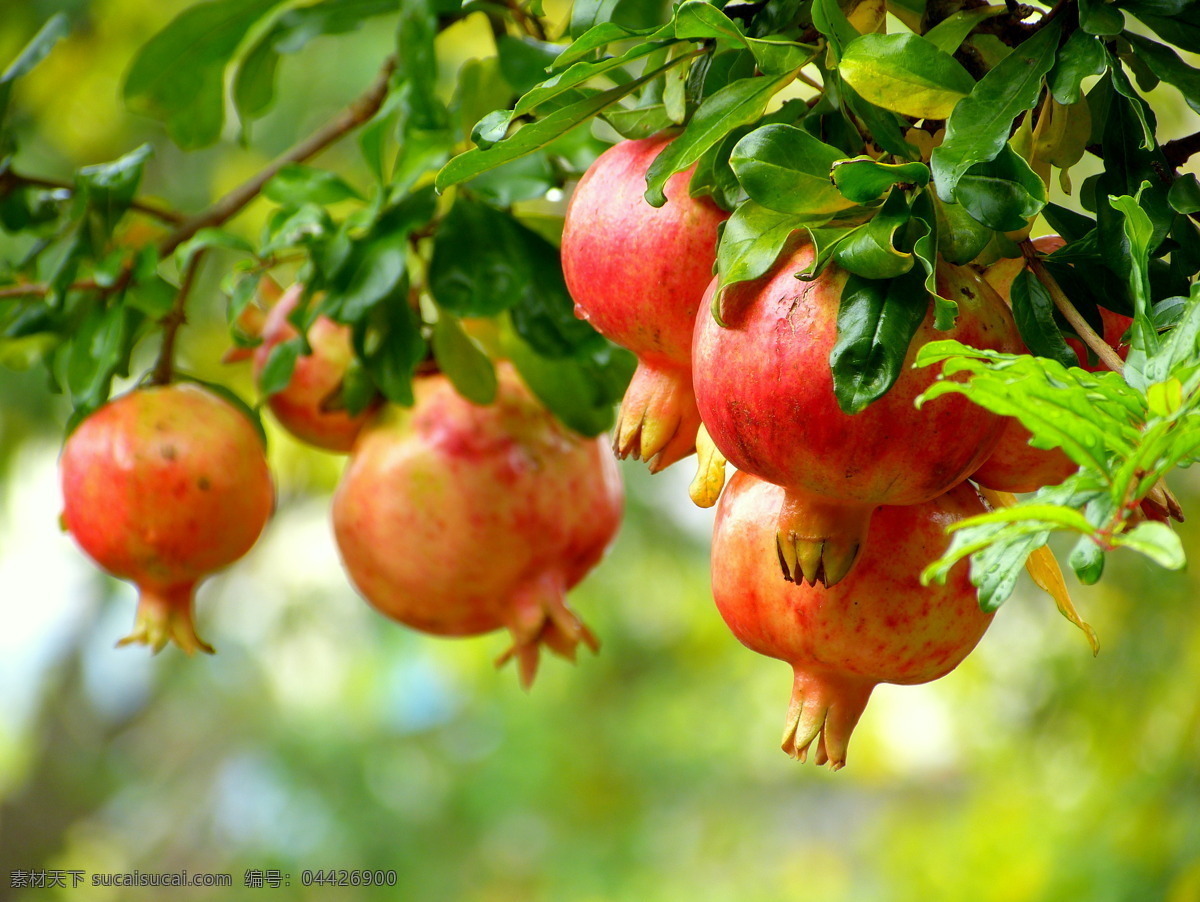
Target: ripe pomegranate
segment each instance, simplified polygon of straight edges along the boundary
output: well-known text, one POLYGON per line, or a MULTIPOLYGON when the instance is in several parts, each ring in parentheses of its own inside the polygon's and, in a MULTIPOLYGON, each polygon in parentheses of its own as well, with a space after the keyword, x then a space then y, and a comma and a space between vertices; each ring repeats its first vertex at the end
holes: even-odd
POLYGON ((135 630, 119 644, 143 642, 158 650, 172 640, 186 651, 213 651, 195 632, 191 611, 195 587, 209 574, 239 559, 253 546, 273 510, 274 492, 260 435, 247 417, 227 401, 201 386, 187 383, 137 389, 112 401, 88 417, 68 438, 59 461, 66 528, 94 561, 113 575, 136 583, 140 594, 135 630))
POLYGON ((829 265, 814 281, 804 282, 793 277, 813 261, 813 245, 802 239, 786 250, 772 271, 758 280, 730 286, 725 295, 725 328, 706 315, 697 318, 693 352, 695 389, 701 416, 716 447, 737 467, 785 488, 778 517, 778 555, 786 578, 833 586, 849 572, 865 537, 872 511, 880 504, 913 504, 932 499, 968 477, 993 449, 1003 421, 961 397, 936 401, 917 411, 913 401, 934 381, 940 368, 912 369, 916 349, 928 341, 949 338, 980 348, 1014 351, 1019 342, 1011 315, 1001 302, 984 294, 973 271, 948 265, 938 272, 939 290, 959 303, 960 315, 953 330, 934 331, 931 313, 915 333, 901 374, 889 392, 858 414, 843 414, 835 399, 829 360, 836 337, 838 308, 848 274, 829 265))
POLYGON ((687 190, 693 168, 670 177, 664 189, 669 202, 657 209, 644 201, 645 175, 651 163, 671 139, 661 136, 621 142, 601 154, 580 180, 567 209, 562 242, 563 271, 578 316, 590 322, 600 333, 638 355, 638 366, 621 404, 613 447, 618 456, 645 460, 653 473, 692 453, 700 421, 691 384, 691 340, 696 314, 715 264, 718 225, 729 216, 707 198, 691 198, 687 190))
POLYGON ((936 679, 953 670, 978 643, 994 615, 981 611, 965 560, 953 568, 943 585, 921 586, 919 572, 944 552, 949 541, 944 529, 953 522, 984 512, 985 508, 969 484, 961 484, 941 497, 916 506, 881 507, 872 519, 862 558, 847 578, 832 588, 788 583, 775 578, 774 522, 786 490, 739 471, 731 480, 718 503, 712 550, 712 590, 718 609, 737 639, 752 650, 790 664, 794 670, 794 684, 782 742, 785 751, 803 762, 813 741, 817 740, 815 761, 836 770, 845 765, 848 741, 876 683, 918 684, 936 679))
MULTIPOLYGON (((308 330, 307 337, 313 353, 297 358, 289 385, 267 397, 267 403, 278 421, 293 435, 302 441, 327 450, 345 453, 351 449, 358 435, 379 404, 375 404, 356 415, 330 405, 330 401, 338 392, 353 354, 349 327, 320 315, 308 330)), ((259 379, 272 351, 279 344, 300 334, 287 319, 303 294, 303 285, 295 284, 290 287, 268 313, 262 331, 262 342, 254 351, 254 376, 259 379)))
POLYGON ((566 605, 565 594, 598 562, 619 526, 622 498, 616 465, 599 440, 585 439, 565 430, 531 395, 508 363, 498 366, 499 388, 493 405, 477 406, 460 397, 442 374, 419 378, 414 385, 416 403, 412 409, 388 408, 366 429, 358 442, 333 500, 333 523, 342 560, 357 590, 380 612, 411 627, 440 636, 467 636, 507 627, 514 644, 497 663, 516 657, 522 684, 528 688, 536 673, 539 643, 572 660, 579 642, 597 650, 597 639, 566 605))

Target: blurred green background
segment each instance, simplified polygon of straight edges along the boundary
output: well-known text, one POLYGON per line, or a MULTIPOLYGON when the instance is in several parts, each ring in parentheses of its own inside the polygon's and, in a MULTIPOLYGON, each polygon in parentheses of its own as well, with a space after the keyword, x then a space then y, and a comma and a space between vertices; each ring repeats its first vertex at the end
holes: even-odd
MULTIPOLYGON (((629 507, 619 542, 572 599, 605 646, 573 667, 548 659, 531 694, 490 662, 507 645, 503 636, 437 642, 388 623, 359 600, 341 573, 328 524, 328 497, 342 462, 272 431, 272 453, 282 507, 253 553, 200 590, 199 628, 220 652, 211 659, 112 647, 133 621, 133 589, 96 571, 59 530, 55 459, 66 411, 38 373, 0 370, 0 898, 230 898, 261 893, 279 899, 584 900, 980 900, 1200 900, 1200 630, 1196 625, 1197 578, 1116 557, 1100 586, 1074 592, 1104 647, 1094 660, 1082 636, 1027 584, 1003 609, 978 650, 952 675, 927 687, 880 687, 854 736, 848 768, 836 774, 791 762, 776 746, 791 683, 787 667, 745 651, 725 630, 708 596, 707 551, 711 515, 686 502, 687 462, 656 478, 624 465, 629 507), (11 889, 11 871, 58 868, 97 872, 219 872, 233 875, 234 889, 11 889), (304 869, 395 869, 396 889, 303 888, 304 869), (247 869, 290 875, 290 887, 243 889, 247 869)), ((0 0, 0 68, 53 12, 68 11, 74 32, 16 91, 20 172, 58 179, 150 140, 156 147, 142 191, 194 212, 327 119, 364 88, 391 44, 391 21, 377 18, 356 34, 317 40, 282 64, 279 102, 242 145, 234 138, 192 155, 173 149, 156 124, 123 111, 120 79, 136 48, 187 4, 179 0, 0 0)), ((218 265, 209 264, 181 350, 189 370, 222 379, 253 398, 247 372, 219 365, 224 343, 218 265)), ((487 27, 475 16, 441 37, 439 49, 447 83, 465 58, 490 51, 487 27)), ((364 179, 353 139, 318 160, 354 181, 364 179)), ((1195 115, 1173 107, 1162 114, 1164 138, 1196 129, 1195 115)), ((1173 485, 1194 511, 1200 498, 1196 479, 1183 472, 1173 485)), ((268 207, 258 203, 230 226, 253 235, 268 207)), ((1181 527, 1187 548, 1200 551, 1200 532, 1192 522, 1181 527)), ((546 4, 560 20, 566 4, 546 4)))

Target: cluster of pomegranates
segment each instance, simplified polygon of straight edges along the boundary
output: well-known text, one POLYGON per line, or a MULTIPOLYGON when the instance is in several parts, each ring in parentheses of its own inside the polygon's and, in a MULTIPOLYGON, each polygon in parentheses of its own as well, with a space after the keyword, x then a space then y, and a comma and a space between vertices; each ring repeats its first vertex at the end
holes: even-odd
MULTIPOLYGON (((987 412, 954 394, 916 409, 913 402, 939 375, 907 366, 887 394, 860 413, 845 414, 835 399, 829 362, 847 273, 830 264, 806 282, 795 277, 813 263, 813 246, 798 232, 766 276, 727 287, 721 300, 723 324, 711 315, 718 234, 727 214, 706 198, 688 195, 689 171, 668 180, 665 207, 653 208, 643 198, 646 171, 670 138, 623 141, 602 154, 579 182, 567 210, 562 246, 563 270, 579 316, 639 358, 621 407, 614 441, 616 456, 643 459, 655 472, 692 454, 701 431, 738 471, 718 499, 712 550, 712 589, 721 616, 744 645, 792 665, 795 679, 782 747, 796 757, 842 767, 849 738, 877 682, 922 683, 948 673, 971 651, 989 625, 963 564, 941 585, 922 586, 917 575, 947 548, 946 526, 986 510, 973 482, 996 491, 1028 491, 1063 479, 1073 467, 1061 452, 1032 448, 1021 425, 987 412)), ((533 397, 509 363, 499 361, 496 399, 487 406, 468 402, 438 373, 417 376, 411 409, 375 404, 353 416, 336 403, 352 351, 348 327, 318 317, 287 386, 265 400, 281 424, 301 440, 350 457, 333 501, 333 530, 349 578, 371 605, 395 621, 438 636, 467 636, 507 628, 513 644, 497 663, 515 659, 523 685, 533 681, 541 645, 567 658, 598 640, 566 604, 565 594, 597 563, 619 527, 622 501, 616 464, 600 443, 568 431, 533 397)), ((192 627, 193 594, 199 581, 247 553, 270 517, 274 496, 260 435, 245 413, 207 387, 179 383, 137 388, 93 413, 69 436, 61 460, 65 526, 103 569, 138 584, 141 599, 132 641, 210 651, 192 627)), ((985 273, 944 263, 937 274, 938 292, 957 301, 960 315, 950 332, 934 332, 931 311, 915 334, 908 359, 927 341, 952 337, 972 346, 1014 352, 1023 348, 1003 296, 1021 264, 1003 261, 985 273)), ((297 284, 282 295, 266 317, 253 365, 261 374, 274 347, 298 334, 289 319, 304 290, 297 284)), ((1124 326, 1112 323, 1114 346, 1124 326)))
MULTIPOLYGON (((1032 448, 1020 423, 996 416, 955 395, 916 409, 913 402, 939 375, 937 369, 912 369, 911 360, 924 342, 948 337, 977 348, 1014 352, 1025 350, 1002 294, 973 268, 939 264, 937 292, 958 302, 959 316, 950 332, 934 332, 932 306, 910 345, 905 368, 888 393, 858 414, 843 413, 835 396, 830 365, 846 272, 830 264, 806 282, 798 278, 814 261, 813 244, 797 232, 766 276, 726 287, 719 301, 723 323, 709 313, 719 286, 714 274, 719 228, 726 215, 707 198, 688 195, 689 171, 667 182, 667 205, 657 209, 643 201, 646 170, 670 138, 660 137, 619 143, 604 153, 581 179, 567 210, 562 249, 564 272, 578 312, 603 334, 637 354, 640 363, 621 407, 615 452, 645 459, 655 471, 694 451, 701 423, 713 445, 739 471, 719 498, 712 548, 712 590, 718 609, 735 636, 752 650, 790 663, 796 676, 782 746, 800 760, 816 742, 816 762, 838 769, 845 763, 847 742, 875 684, 920 683, 940 677, 958 665, 980 640, 992 616, 981 611, 963 564, 941 585, 922 587, 918 574, 947 548, 946 526, 986 510, 970 479, 994 491, 1028 491, 1063 480, 1075 468, 1061 451, 1032 448)), ((1023 264, 1004 260, 986 277, 1011 282, 1023 264)))
MULTIPOLYGON (((507 628, 513 644, 496 663, 514 659, 525 687, 534 680, 541 646, 572 660, 580 643, 598 649, 595 637, 567 605, 565 594, 597 564, 618 529, 623 499, 616 464, 600 440, 583 438, 565 428, 532 396, 509 363, 499 362, 496 399, 487 407, 469 403, 441 373, 417 377, 412 409, 374 405, 354 416, 335 403, 352 353, 349 328, 320 316, 307 331, 311 353, 298 359, 288 385, 265 400, 277 419, 291 434, 316 447, 351 455, 333 501, 333 526, 349 579, 375 608, 396 621, 435 635, 466 636, 507 628)), ((248 552, 269 519, 274 497, 262 440, 248 416, 207 388, 184 383, 135 389, 92 414, 68 439, 60 463, 66 527, 98 565, 138 585, 141 597, 135 630, 124 642, 146 642, 158 650, 172 640, 188 651, 213 650, 197 636, 191 619, 196 584, 248 552)), ((274 347, 298 334, 288 319, 304 289, 294 285, 271 308, 262 327, 262 342, 253 353, 255 375, 260 376, 274 347)))

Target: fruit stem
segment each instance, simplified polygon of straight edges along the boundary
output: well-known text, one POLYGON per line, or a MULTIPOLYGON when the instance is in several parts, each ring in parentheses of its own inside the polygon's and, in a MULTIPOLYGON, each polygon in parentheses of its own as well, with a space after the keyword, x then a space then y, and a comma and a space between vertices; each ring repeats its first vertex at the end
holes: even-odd
POLYGON ((1124 363, 1117 353, 1087 322, 1067 297, 1042 262, 1035 247, 1029 238, 1018 242, 1030 270, 1045 287, 1057 309, 1061 312, 1080 338, 1111 371, 1124 375, 1124 363))
POLYGON ((174 353, 178 330, 186 321, 185 309, 187 297, 193 285, 204 251, 200 250, 194 254, 184 270, 179 289, 171 309, 160 321, 163 331, 163 337, 158 359, 149 382, 155 385, 165 385, 170 383, 173 377, 174 353))

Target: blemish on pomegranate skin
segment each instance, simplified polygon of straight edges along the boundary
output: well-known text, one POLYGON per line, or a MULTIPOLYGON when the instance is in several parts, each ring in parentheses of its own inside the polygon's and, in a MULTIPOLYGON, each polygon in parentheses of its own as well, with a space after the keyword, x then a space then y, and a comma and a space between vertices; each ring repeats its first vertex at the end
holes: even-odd
POLYGON ((197 488, 202 491, 209 491, 211 488, 211 482, 207 477, 201 476, 197 481, 197 488))
POLYGON ((167 445, 160 447, 160 454, 164 459, 172 461, 177 458, 177 449, 172 445, 167 445))

